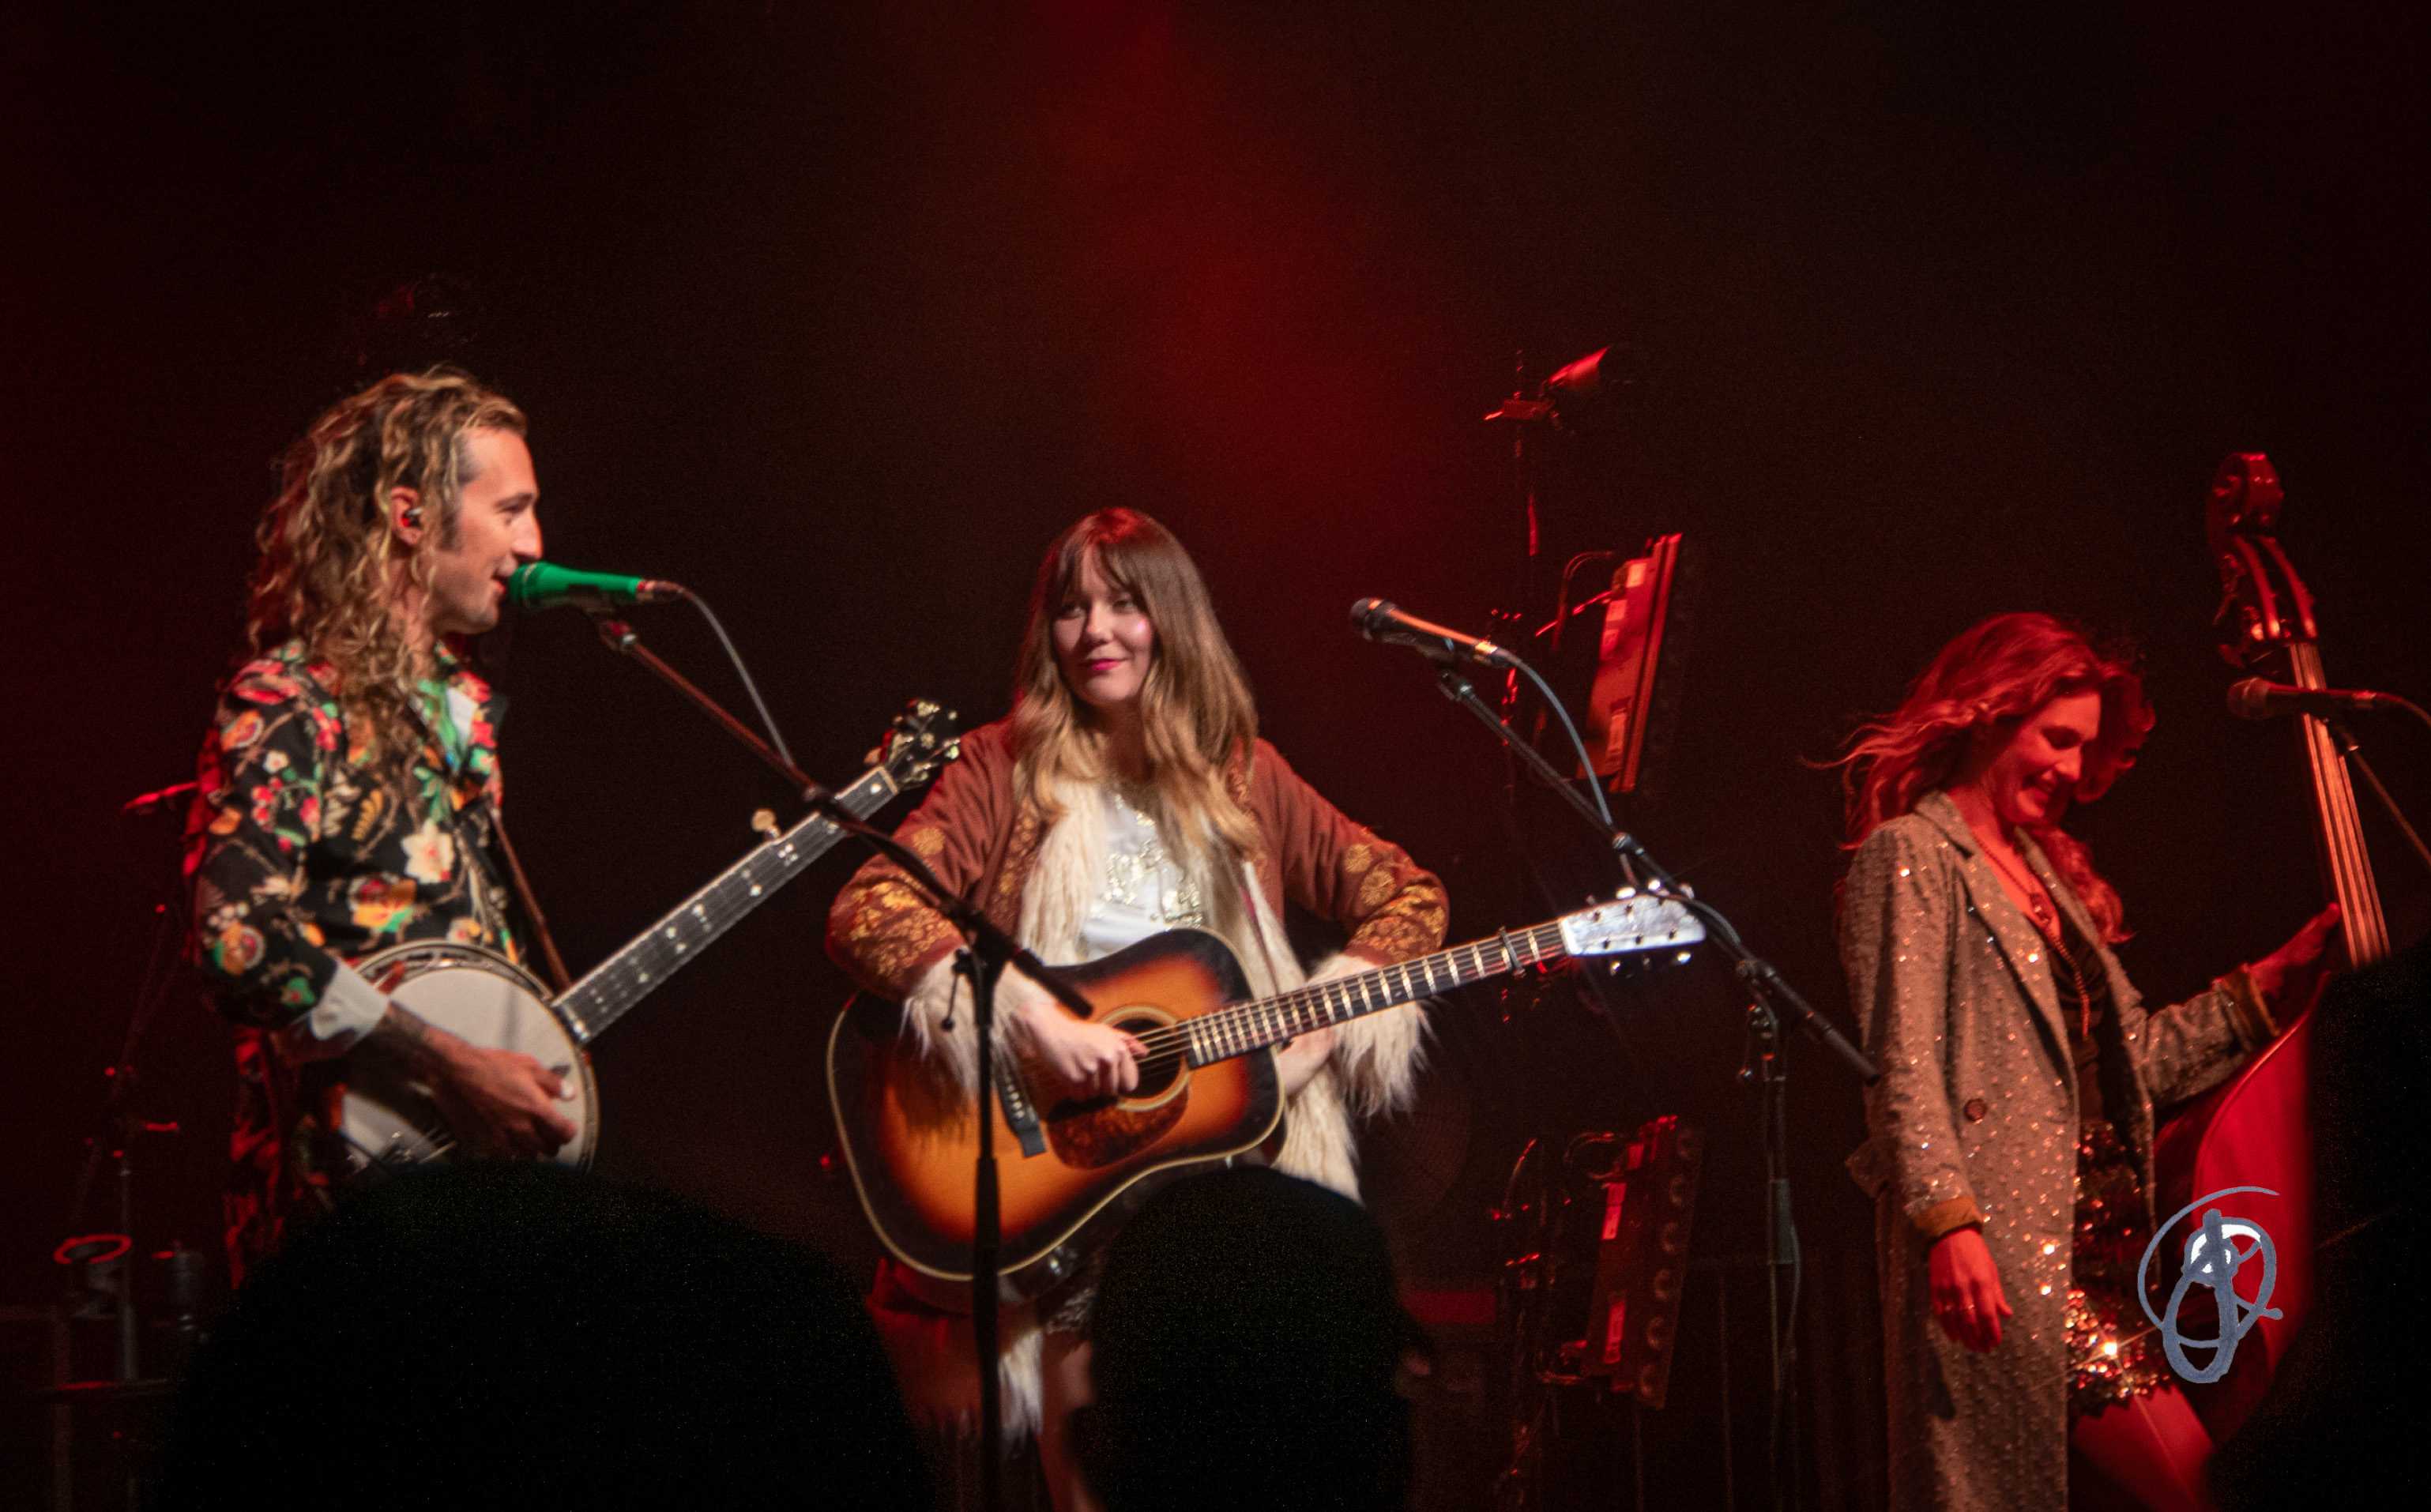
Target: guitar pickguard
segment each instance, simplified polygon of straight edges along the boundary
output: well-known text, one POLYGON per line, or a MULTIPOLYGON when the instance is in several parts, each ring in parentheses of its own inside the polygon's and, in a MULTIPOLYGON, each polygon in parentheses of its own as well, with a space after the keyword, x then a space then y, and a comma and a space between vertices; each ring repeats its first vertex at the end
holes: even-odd
POLYGON ((1096 1100, 1086 1103, 1065 1102, 1048 1111, 1045 1122, 1048 1140, 1056 1157, 1069 1167, 1090 1170, 1116 1165, 1145 1151, 1181 1122, 1189 1101, 1186 1084, 1171 1096, 1144 1106, 1112 1100, 1096 1100))

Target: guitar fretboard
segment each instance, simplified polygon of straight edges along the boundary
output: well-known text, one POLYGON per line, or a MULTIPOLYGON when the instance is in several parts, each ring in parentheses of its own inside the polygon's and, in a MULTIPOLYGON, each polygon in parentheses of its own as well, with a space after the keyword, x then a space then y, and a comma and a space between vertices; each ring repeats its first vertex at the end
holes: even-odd
POLYGON ((1232 1057, 1401 1004, 1567 954, 1560 921, 1552 921, 1350 977, 1331 980, 1265 999, 1234 1005, 1187 1021, 1188 1061, 1194 1067, 1232 1057))
MULTIPOLYGON (((785 833, 760 846, 565 991, 554 1003, 578 1043, 587 1045, 699 951, 807 868, 835 844, 843 832, 831 820, 815 813, 785 833)), ((865 817, 884 805, 898 790, 883 765, 872 768, 836 798, 855 817, 865 817)))

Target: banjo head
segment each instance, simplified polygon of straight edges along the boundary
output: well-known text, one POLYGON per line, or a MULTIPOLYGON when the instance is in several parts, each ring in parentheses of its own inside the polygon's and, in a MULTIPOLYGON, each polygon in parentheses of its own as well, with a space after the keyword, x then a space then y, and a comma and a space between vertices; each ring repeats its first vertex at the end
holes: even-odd
MULTIPOLYGON (((482 1049, 524 1052, 564 1080, 570 1096, 557 1107, 578 1129, 577 1136, 543 1163, 572 1169, 588 1168, 596 1148, 597 1092, 589 1059, 551 1008, 540 982, 515 964, 478 947, 418 941, 381 951, 358 964, 356 969, 392 999, 434 1026, 482 1049)), ((347 1159, 358 1174, 460 1160, 454 1131, 425 1085, 389 1056, 358 1052, 349 1059, 342 1125, 347 1159)))

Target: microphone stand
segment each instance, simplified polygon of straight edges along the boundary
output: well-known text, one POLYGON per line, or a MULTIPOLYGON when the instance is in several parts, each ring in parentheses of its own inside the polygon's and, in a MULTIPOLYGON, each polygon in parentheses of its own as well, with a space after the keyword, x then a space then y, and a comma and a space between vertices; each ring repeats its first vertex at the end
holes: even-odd
POLYGON ((1081 1018, 1093 1017, 1096 1008, 1029 950, 941 881, 916 853, 850 814, 831 794, 639 641, 638 634, 624 621, 594 614, 603 645, 646 667, 784 778, 804 803, 891 862, 925 892, 972 943, 957 954, 956 970, 971 982, 977 1050, 976 1080, 979 1152, 974 1172, 975 1225, 973 1244, 972 1319, 980 1372, 981 1436, 981 1504, 987 1512, 1001 1508, 1003 1443, 1000 1369, 999 1277, 1001 1217, 994 1138, 996 1084, 994 1058, 995 987, 1008 965, 1038 983, 1081 1018))
POLYGON ((1785 1472, 1783 1446, 1794 1425, 1794 1330, 1801 1255, 1788 1175, 1787 1062, 1780 1027, 1787 1018, 1863 1083, 1872 1086, 1881 1075, 1869 1059, 1786 982, 1772 965, 1752 953, 1725 916, 1675 881, 1631 833, 1608 823, 1585 797, 1482 698, 1458 664, 1439 665, 1437 682, 1446 697, 1476 715, 1540 783, 1555 791, 1609 845, 1627 878, 1649 893, 1673 899, 1707 923, 1709 935, 1735 959, 1735 972, 1754 999, 1748 1009, 1749 1052, 1740 1079, 1760 1083, 1761 1123, 1768 1175, 1766 1215, 1769 1302, 1771 1323, 1771 1468, 1775 1504, 1782 1505, 1793 1476, 1785 1472))
POLYGON ((630 624, 597 611, 592 611, 592 617, 602 643, 611 649, 640 664, 752 751, 792 784, 797 795, 810 802, 812 794, 825 791, 749 728, 644 645, 630 624))
POLYGON ((994 1134, 997 1086, 994 1055, 995 989, 1008 965, 1051 993, 1063 1005, 1081 1018, 1094 1017, 1095 1006, 964 899, 946 886, 914 851, 850 815, 822 789, 809 800, 832 822, 863 841, 907 874, 972 942, 956 955, 956 971, 971 982, 977 1052, 975 1072, 979 1141, 974 1175, 975 1218, 973 1245, 972 1319, 980 1373, 981 1506, 989 1512, 1001 1508, 1003 1448, 1000 1368, 999 1294, 1001 1218, 994 1134))

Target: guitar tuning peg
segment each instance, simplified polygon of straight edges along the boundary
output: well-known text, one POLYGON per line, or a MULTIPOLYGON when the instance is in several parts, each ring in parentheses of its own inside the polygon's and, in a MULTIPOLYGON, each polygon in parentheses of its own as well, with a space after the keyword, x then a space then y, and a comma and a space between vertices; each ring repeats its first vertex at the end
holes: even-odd
POLYGON ((766 808, 755 809, 750 817, 750 828, 771 841, 780 838, 781 834, 772 811, 766 808))

